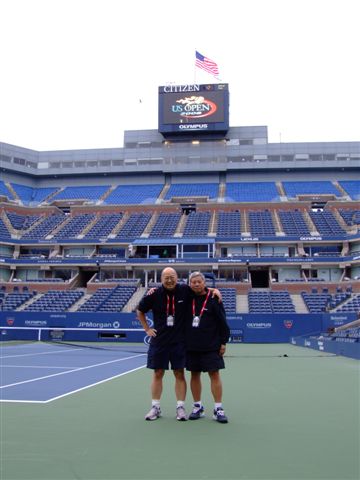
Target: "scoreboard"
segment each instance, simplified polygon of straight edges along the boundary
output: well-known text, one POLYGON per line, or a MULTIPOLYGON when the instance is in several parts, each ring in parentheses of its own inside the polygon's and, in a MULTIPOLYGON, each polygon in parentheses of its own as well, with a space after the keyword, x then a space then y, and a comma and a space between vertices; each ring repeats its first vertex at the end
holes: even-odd
POLYGON ((226 133, 229 128, 229 95, 228 84, 218 83, 220 84, 168 85, 159 87, 159 132, 165 135, 168 134, 188 135, 192 133, 211 133, 218 132, 226 133))

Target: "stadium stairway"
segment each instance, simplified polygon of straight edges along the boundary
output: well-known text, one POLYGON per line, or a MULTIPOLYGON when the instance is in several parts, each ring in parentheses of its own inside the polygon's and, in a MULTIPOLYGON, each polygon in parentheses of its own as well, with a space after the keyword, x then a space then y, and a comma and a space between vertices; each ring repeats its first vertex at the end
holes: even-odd
POLYGON ((208 236, 211 236, 216 237, 217 233, 218 219, 218 215, 216 211, 214 211, 211 216, 211 218, 209 224, 208 236))
POLYGON ((151 218, 147 225, 146 226, 142 234, 141 235, 142 238, 148 238, 152 230, 158 219, 160 214, 159 212, 154 212, 156 213, 153 213, 151 218))
POLYGON ((63 218, 65 219, 55 227, 45 238, 46 239, 50 239, 54 237, 57 233, 61 231, 63 227, 64 227, 71 221, 72 217, 70 216, 66 217, 63 218))
POLYGON ((79 238, 83 238, 100 219, 101 218, 101 214, 97 214, 94 219, 89 222, 81 232, 79 236, 79 238))
POLYGON ((182 237, 187 220, 187 215, 183 214, 179 222, 174 234, 174 237, 182 237))
POLYGON ((281 182, 276 182, 276 186, 277 190, 279 192, 279 196, 281 199, 281 197, 285 198, 287 197, 285 191, 281 182))
POLYGON ((244 210, 241 214, 241 234, 246 235, 250 235, 249 219, 247 210, 244 210))
POLYGON ((93 295, 91 294, 86 293, 86 292, 86 289, 81 289, 79 290, 83 290, 85 293, 82 297, 80 297, 78 301, 73 304, 68 310, 70 312, 74 312, 78 310, 81 306, 83 304, 93 295))
POLYGON ((65 187, 60 187, 46 197, 42 203, 50 204, 52 202, 52 198, 59 194, 60 193, 64 190, 65 190, 65 187))
POLYGON ((38 293, 32 297, 26 302, 19 306, 16 310, 19 311, 25 310, 25 308, 26 308, 33 303, 39 299, 40 299, 43 294, 44 293, 38 293))
POLYGON ((61 252, 60 247, 59 245, 55 245, 53 250, 51 251, 49 255, 49 259, 60 257, 61 257, 61 252))
POLYGON ((144 287, 140 287, 132 296, 124 307, 122 311, 128 313, 133 312, 136 308, 141 299, 145 294, 148 288, 144 287))
POLYGON ((226 183, 225 181, 221 181, 219 185, 218 199, 218 203, 224 203, 225 199, 226 189, 226 183))
POLYGON ((14 200, 18 203, 22 204, 22 202, 19 197, 18 195, 12 186, 11 183, 7 182, 6 181, 5 185, 12 194, 13 196, 13 200, 14 200))
POLYGON ((311 235, 318 235, 317 229, 316 228, 310 216, 308 211, 305 210, 301 213, 303 213, 303 217, 308 227, 309 231, 311 235))
POLYGON ((249 313, 248 297, 246 293, 246 295, 241 295, 237 294, 236 297, 236 312, 239 313, 249 313))
POLYGON ((120 221, 119 222, 112 231, 110 235, 109 234, 109 238, 115 238, 118 233, 122 228, 127 221, 129 219, 130 215, 127 211, 126 213, 124 213, 120 221))
POLYGON ((276 235, 285 235, 283 231, 283 228, 278 214, 276 210, 275 209, 272 213, 272 218, 275 229, 276 235))
POLYGON ((13 227, 4 209, 0 213, 0 217, 3 221, 10 234, 15 236, 17 234, 17 230, 13 227))
POLYGON ((301 295, 299 294, 292 294, 290 295, 294 305, 296 313, 309 313, 309 311, 301 295))
POLYGON ((335 187, 335 188, 341 192, 345 200, 351 201, 351 197, 349 195, 342 186, 341 186, 339 182, 335 181, 332 182, 332 183, 335 187))
POLYGON ((164 186, 157 199, 155 203, 157 204, 162 203, 171 185, 170 181, 169 183, 168 181, 164 186))
MULTIPOLYGON (((337 209, 332 209, 331 211, 333 214, 337 222, 343 229, 349 233, 349 227, 346 223, 344 219, 337 209)), ((355 227, 354 232, 355 235, 357 229, 355 227)))
MULTIPOLYGON (((343 307, 351 306, 353 303, 354 299, 358 298, 357 297, 357 294, 352 294, 348 297, 346 299, 345 297, 343 301, 337 304, 335 308, 331 309, 331 312, 342 312, 343 307)), ((354 310, 355 312, 355 309, 354 310)))
POLYGON ((46 217, 42 214, 41 214, 38 219, 38 220, 34 222, 31 226, 24 231, 23 230, 22 235, 26 233, 29 233, 34 229, 40 224, 42 223, 42 222, 46 217))
POLYGON ((98 204, 98 205, 103 203, 107 198, 117 187, 116 185, 111 185, 109 189, 104 193, 96 203, 98 204))

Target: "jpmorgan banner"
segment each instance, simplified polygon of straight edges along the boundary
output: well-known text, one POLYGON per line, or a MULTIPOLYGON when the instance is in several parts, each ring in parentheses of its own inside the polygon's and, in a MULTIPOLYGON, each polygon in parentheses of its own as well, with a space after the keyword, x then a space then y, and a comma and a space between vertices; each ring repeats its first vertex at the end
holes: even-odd
MULTIPOLYGON (((230 327, 230 343, 276 343, 289 342, 291 337, 303 336, 326 331, 328 327, 339 326, 354 320, 356 317, 356 313, 338 314, 236 314, 226 316, 230 327)), ((91 313, 71 312, 57 313, 14 311, 10 312, 2 311, 0 315, 0 330, 2 341, 10 337, 5 335, 11 329, 38 329, 52 328, 56 329, 67 328, 78 328, 88 332, 111 331, 128 331, 124 341, 142 341, 144 332, 134 313, 91 313)), ((97 340, 98 336, 94 334, 92 338, 97 340)))

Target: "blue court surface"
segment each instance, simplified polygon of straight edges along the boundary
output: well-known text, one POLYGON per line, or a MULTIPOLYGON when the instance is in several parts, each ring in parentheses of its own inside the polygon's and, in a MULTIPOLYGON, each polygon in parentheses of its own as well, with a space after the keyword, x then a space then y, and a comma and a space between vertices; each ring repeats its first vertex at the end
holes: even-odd
POLYGON ((90 348, 86 346, 70 346, 38 342, 0 346, 0 402, 47 403, 131 372, 144 367, 146 363, 146 355, 142 346, 127 347, 125 351, 119 348, 110 349, 102 348, 90 348))

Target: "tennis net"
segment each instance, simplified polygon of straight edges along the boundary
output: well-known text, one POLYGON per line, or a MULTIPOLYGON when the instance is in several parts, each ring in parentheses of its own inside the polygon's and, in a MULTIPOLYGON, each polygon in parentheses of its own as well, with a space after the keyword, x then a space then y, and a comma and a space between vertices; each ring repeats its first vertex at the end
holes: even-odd
POLYGON ((131 344, 138 343, 144 347, 148 344, 149 339, 143 330, 139 328, 110 329, 82 328, 42 327, 21 327, 7 326, 5 327, 0 327, 0 341, 2 345, 8 345, 21 342, 41 342, 61 344, 95 348, 113 348, 122 345, 126 346, 131 344))

